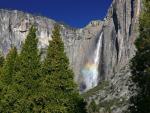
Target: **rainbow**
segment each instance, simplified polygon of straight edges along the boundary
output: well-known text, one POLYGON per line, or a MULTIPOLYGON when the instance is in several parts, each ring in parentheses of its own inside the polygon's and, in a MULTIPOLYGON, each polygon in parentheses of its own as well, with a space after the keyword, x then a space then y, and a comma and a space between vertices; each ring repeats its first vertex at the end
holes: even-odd
POLYGON ((99 70, 98 71, 100 56, 100 52, 102 44, 102 39, 103 33, 101 33, 97 44, 96 47, 95 52, 94 50, 94 54, 91 55, 93 56, 90 56, 84 66, 81 70, 81 74, 83 78, 83 82, 85 86, 84 92, 85 91, 86 91, 96 86, 97 86, 98 82, 99 70))
POLYGON ((83 68, 81 72, 84 79, 84 83, 86 84, 86 90, 92 89, 91 88, 96 86, 97 85, 98 75, 97 66, 98 65, 94 64, 87 63, 84 68, 83 68))

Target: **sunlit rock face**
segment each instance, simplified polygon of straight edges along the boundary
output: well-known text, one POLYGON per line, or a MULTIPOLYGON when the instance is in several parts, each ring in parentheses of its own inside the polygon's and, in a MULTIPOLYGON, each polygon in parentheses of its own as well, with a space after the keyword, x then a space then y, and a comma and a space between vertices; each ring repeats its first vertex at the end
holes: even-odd
MULTIPOLYGON (((106 81, 109 82, 109 86, 104 86, 104 89, 98 89, 93 93, 85 99, 90 103, 92 99, 98 104, 102 102, 106 102, 112 100, 119 100, 120 104, 119 108, 113 104, 113 106, 110 106, 112 113, 122 113, 127 107, 126 103, 130 97, 128 87, 130 85, 129 78, 131 76, 129 68, 129 60, 131 59, 135 52, 134 42, 138 34, 137 32, 138 20, 141 9, 141 0, 113 0, 111 5, 106 16, 103 21, 93 21, 83 28, 79 29, 76 29, 60 24, 61 28, 61 35, 65 45, 65 52, 66 52, 70 62, 70 66, 73 70, 75 75, 74 78, 77 84, 79 85, 82 92, 85 92, 96 86, 100 86, 102 81, 106 81)), ((48 41, 51 40, 51 36, 53 28, 55 23, 59 23, 51 19, 39 16, 36 16, 18 11, 0 10, 0 50, 5 56, 7 53, 11 46, 16 46, 18 50, 19 50, 27 35, 30 27, 33 23, 37 28, 37 37, 39 38, 39 42, 38 47, 42 54, 46 54, 46 49, 48 45, 48 41)), ((103 106, 103 108, 99 108, 99 112, 101 113, 105 111, 103 106)))
MULTIPOLYGON (((6 55, 11 47, 12 46, 16 46, 19 51, 20 49, 22 44, 23 44, 26 37, 31 26, 31 25, 35 25, 37 29, 37 36, 39 40, 38 48, 40 49, 41 53, 41 54, 45 54, 48 44, 49 40, 52 40, 51 35, 52 35, 52 31, 55 23, 59 23, 51 19, 45 18, 47 17, 36 16, 26 13, 20 11, 12 10, 7 10, 1 9, 0 12, 0 51, 5 55, 6 55)), ((79 81, 81 77, 80 72, 81 67, 84 65, 84 61, 86 54, 89 50, 90 47, 91 49, 91 45, 99 33, 101 29, 102 25, 102 21, 93 21, 83 28, 79 29, 72 28, 66 25, 64 25, 60 24, 61 28, 61 35, 65 45, 65 50, 70 61, 70 65, 73 70, 75 74, 74 78, 77 83, 80 83, 77 81, 79 81)))
MULTIPOLYGON (((75 81, 79 84, 86 84, 84 89, 91 89, 99 83, 99 80, 107 79, 108 81, 123 65, 128 63, 129 59, 133 56, 135 50, 133 45, 136 35, 134 26, 136 25, 138 18, 140 10, 140 0, 113 0, 106 17, 103 21, 93 21, 83 28, 79 29, 75 29, 61 24, 61 31, 62 39, 65 45, 65 50, 67 54, 70 61, 70 65, 73 69, 75 74, 75 81), (92 79, 89 86, 86 81, 89 81, 90 78, 92 79), (100 36, 103 31, 103 37, 100 36), (95 63, 96 60, 99 63, 95 63), (98 57, 95 56, 98 55, 98 57), (101 46, 99 47, 96 46, 101 46)), ((28 33, 30 27, 33 23, 37 28, 37 36, 39 40, 38 48, 41 50, 41 54, 45 53, 48 45, 48 41, 53 39, 51 37, 52 31, 54 24, 59 23, 51 19, 45 18, 47 17, 36 16, 26 13, 14 10, 13 11, 0 9, 0 51, 6 55, 11 46, 16 46, 19 50, 28 33)))
POLYGON ((0 12, 0 48, 3 53, 3 54, 7 54, 8 51, 11 46, 16 46, 19 50, 21 46, 25 39, 32 24, 36 25, 37 29, 37 35, 39 38, 39 48, 45 48, 48 44, 48 40, 51 40, 51 34, 53 26, 53 25, 55 22, 55 21, 45 18, 38 16, 34 16, 30 14, 29 14, 14 10, 15 11, 5 10, 1 9, 0 12))
POLYGON ((93 100, 97 103, 97 105, 99 108, 98 113, 108 112, 115 113, 121 113, 128 112, 125 110, 127 110, 129 103, 129 99, 132 94, 129 92, 129 88, 132 83, 131 83, 130 79, 131 75, 129 66, 129 62, 135 53, 136 49, 135 50, 134 43, 135 41, 138 36, 138 23, 139 15, 141 11, 141 0, 113 0, 106 17, 103 22, 103 36, 102 47, 99 62, 99 77, 102 77, 99 82, 103 79, 107 81, 108 83, 107 85, 103 83, 99 83, 97 88, 91 90, 87 93, 88 95, 86 98, 89 103, 93 100), (105 106, 101 105, 105 103, 105 106))

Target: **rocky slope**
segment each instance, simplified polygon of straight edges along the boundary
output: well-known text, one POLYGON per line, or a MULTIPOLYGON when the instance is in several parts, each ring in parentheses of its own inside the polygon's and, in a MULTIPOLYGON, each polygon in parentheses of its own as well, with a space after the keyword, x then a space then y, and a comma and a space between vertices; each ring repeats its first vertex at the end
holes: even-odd
POLYGON ((104 26, 103 30, 104 34, 103 41, 102 56, 100 61, 101 63, 99 71, 103 74, 99 75, 104 77, 105 81, 101 82, 98 86, 92 89, 84 94, 83 95, 87 100, 89 103, 89 107, 87 107, 91 110, 93 106, 96 106, 96 112, 103 113, 122 113, 126 112, 128 105, 129 99, 131 95, 128 89, 129 89, 130 84, 132 84, 130 80, 130 75, 131 77, 129 66, 129 61, 133 56, 135 52, 134 42, 136 38, 138 35, 138 20, 141 9, 141 0, 113 0, 111 6, 108 11, 108 14, 104 20, 104 26))
MULTIPOLYGON (((130 96, 129 94, 128 87, 130 83, 129 79, 130 75, 129 64, 129 60, 134 54, 135 49, 134 46, 134 42, 137 36, 138 17, 140 13, 141 8, 141 0, 113 0, 113 1, 108 11, 106 18, 102 21, 93 21, 89 23, 86 27, 79 29, 75 29, 62 24, 61 24, 61 33, 65 46, 65 50, 68 56, 70 61, 70 65, 73 69, 75 74, 75 81, 79 84, 83 82, 84 80, 81 73, 82 69, 85 65, 87 61, 86 60, 94 47, 95 48, 100 35, 103 32, 101 43, 99 63, 98 70, 99 74, 98 81, 98 86, 82 94, 89 103, 89 109, 92 109, 90 104, 93 100, 96 105, 98 113, 106 113, 111 111, 111 113, 123 113, 124 110, 126 110, 128 104, 127 103, 130 96)), ((14 10, 13 11, 0 9, 0 51, 5 55, 6 55, 11 46, 16 46, 19 50, 26 36, 31 25, 34 24, 37 28, 37 35, 39 39, 39 49, 41 50, 41 54, 45 55, 44 54, 48 45, 48 41, 51 40, 51 35, 54 24, 58 22, 44 17, 38 16, 34 16, 30 14, 14 10)))

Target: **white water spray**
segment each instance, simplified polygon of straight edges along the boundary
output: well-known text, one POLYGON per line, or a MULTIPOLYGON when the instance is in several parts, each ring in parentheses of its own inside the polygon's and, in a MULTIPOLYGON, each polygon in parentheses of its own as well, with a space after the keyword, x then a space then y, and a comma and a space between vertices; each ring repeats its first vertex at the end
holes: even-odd
POLYGON ((94 52, 89 58, 86 63, 84 67, 81 71, 81 75, 82 74, 85 87, 86 88, 82 90, 86 91, 96 86, 97 86, 98 82, 99 71, 98 71, 100 56, 100 52, 102 45, 102 41, 103 31, 100 35, 100 36, 98 40, 98 42, 94 51, 94 52))
POLYGON ((95 58, 94 62, 97 66, 98 67, 100 56, 100 50, 102 45, 102 41, 103 31, 100 35, 97 46, 95 52, 95 58))

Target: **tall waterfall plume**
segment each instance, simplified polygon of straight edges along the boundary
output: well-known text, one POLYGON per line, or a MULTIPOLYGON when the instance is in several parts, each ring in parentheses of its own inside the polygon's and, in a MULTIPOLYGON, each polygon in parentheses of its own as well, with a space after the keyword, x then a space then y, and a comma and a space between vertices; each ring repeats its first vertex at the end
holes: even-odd
POLYGON ((98 41, 95 48, 91 53, 90 51, 90 54, 86 62, 85 63, 84 67, 82 68, 81 72, 83 79, 83 83, 81 84, 82 86, 81 90, 87 91, 88 90, 96 86, 97 86, 99 79, 99 74, 98 67, 99 69, 100 52, 102 45, 102 41, 103 33, 102 31, 99 37, 98 41))

